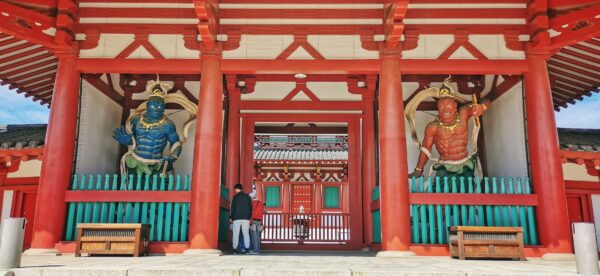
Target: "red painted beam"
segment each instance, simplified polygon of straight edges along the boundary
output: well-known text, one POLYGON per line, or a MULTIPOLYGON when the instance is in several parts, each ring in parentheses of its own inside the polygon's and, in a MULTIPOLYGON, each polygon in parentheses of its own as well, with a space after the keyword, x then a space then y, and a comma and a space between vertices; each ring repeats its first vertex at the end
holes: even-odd
POLYGON ((499 205, 522 206, 538 206, 538 200, 537 195, 533 194, 526 195, 522 194, 470 194, 450 193, 446 194, 428 193, 410 193, 410 204, 434 204, 465 205, 499 205))
POLYGON ((563 61, 575 65, 586 68, 593 71, 600 71, 600 66, 595 65, 583 62, 566 56, 560 55, 557 54, 552 57, 551 60, 555 59, 563 61))
MULTIPOLYGON (((222 72, 226 74, 295 74, 300 72, 307 74, 378 74, 381 68, 381 63, 380 59, 360 60, 254 60, 250 59, 244 60, 236 60, 226 59, 221 61, 222 72)), ((527 71, 526 61, 522 60, 441 60, 408 59, 400 61, 402 74, 522 74, 527 71)), ((192 59, 138 60, 123 60, 88 58, 79 58, 77 64, 77 70, 83 73, 127 73, 150 74, 201 74, 201 61, 192 59)))
POLYGON ((401 70, 403 74, 488 74, 498 74, 519 75, 528 71, 526 60, 435 60, 405 59, 401 61, 401 70))
POLYGON ((65 202, 174 202, 189 203, 191 199, 191 193, 188 191, 109 191, 105 190, 101 191, 95 190, 97 191, 70 190, 65 192, 65 202))
POLYGON ((351 101, 322 101, 318 102, 306 101, 292 101, 283 103, 279 101, 241 101, 240 106, 241 110, 362 110, 362 106, 360 101, 353 102, 351 101))

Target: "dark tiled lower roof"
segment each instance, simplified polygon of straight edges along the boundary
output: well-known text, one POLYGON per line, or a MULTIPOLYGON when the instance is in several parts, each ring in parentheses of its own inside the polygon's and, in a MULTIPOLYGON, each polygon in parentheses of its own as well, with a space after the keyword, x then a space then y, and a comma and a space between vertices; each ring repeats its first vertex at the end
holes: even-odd
POLYGON ((578 129, 562 128, 558 128, 558 132, 560 147, 562 149, 576 151, 600 152, 600 129, 578 129))
POLYGON ((348 160, 348 154, 347 150, 303 150, 281 149, 259 149, 254 151, 254 159, 259 160, 348 160))
POLYGON ((14 149, 29 148, 40 147, 44 145, 47 126, 46 124, 29 124, 27 125, 8 125, 0 126, 0 150, 5 149, 14 149))

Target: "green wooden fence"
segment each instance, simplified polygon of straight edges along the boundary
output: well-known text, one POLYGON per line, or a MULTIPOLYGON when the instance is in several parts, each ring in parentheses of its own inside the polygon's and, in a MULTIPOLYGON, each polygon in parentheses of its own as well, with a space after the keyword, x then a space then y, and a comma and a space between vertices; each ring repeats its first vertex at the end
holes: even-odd
MULTIPOLYGON (((533 205, 502 205, 492 200, 484 201, 482 205, 466 204, 445 204, 444 200, 436 201, 436 195, 443 194, 450 194, 459 199, 463 196, 472 196, 480 193, 482 198, 491 198, 495 195, 514 197, 532 194, 531 184, 528 178, 485 178, 481 179, 475 178, 436 178, 414 178, 410 181, 411 203, 415 195, 427 194, 430 199, 428 204, 411 204, 411 235, 413 244, 447 244, 447 230, 449 226, 515 226, 522 227, 524 231, 524 241, 526 245, 538 245, 538 239, 533 205)), ((373 217, 374 241, 380 240, 380 227, 379 210, 373 210, 373 217)), ((379 186, 373 192, 373 200, 379 200, 379 186)))
MULTIPOLYGON (((150 241, 160 241, 175 242, 188 240, 189 212, 189 202, 68 202, 65 232, 65 240, 71 241, 76 239, 76 224, 81 223, 145 223, 151 226, 150 241)), ((127 178, 116 175, 74 175, 70 191, 77 191, 125 191, 190 191, 190 177, 186 175, 169 175, 165 177, 153 176, 154 177, 145 176, 137 177, 131 176, 127 178)))

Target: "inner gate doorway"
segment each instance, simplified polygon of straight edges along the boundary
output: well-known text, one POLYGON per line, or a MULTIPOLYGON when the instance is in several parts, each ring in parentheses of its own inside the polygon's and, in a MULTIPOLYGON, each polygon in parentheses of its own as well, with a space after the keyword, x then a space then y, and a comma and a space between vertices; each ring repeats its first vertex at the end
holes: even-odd
POLYGON ((363 243, 361 191, 360 181, 358 131, 360 117, 352 115, 294 114, 273 116, 273 114, 244 114, 242 132, 243 141, 242 174, 247 183, 253 183, 246 192, 256 191, 257 197, 265 204, 267 212, 263 217, 262 248, 274 250, 359 250, 363 243))

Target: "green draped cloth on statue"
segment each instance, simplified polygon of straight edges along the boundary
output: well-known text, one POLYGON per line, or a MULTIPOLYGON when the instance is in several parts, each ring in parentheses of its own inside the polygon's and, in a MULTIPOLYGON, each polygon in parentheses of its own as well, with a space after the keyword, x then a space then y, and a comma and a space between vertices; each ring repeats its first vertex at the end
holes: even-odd
POLYGON ((432 167, 436 172, 436 177, 441 177, 439 178, 447 177, 450 179, 453 177, 457 177, 457 182, 461 176, 466 178, 470 177, 474 177, 474 174, 477 167, 477 156, 475 155, 471 157, 471 158, 460 164, 437 164, 432 167))

